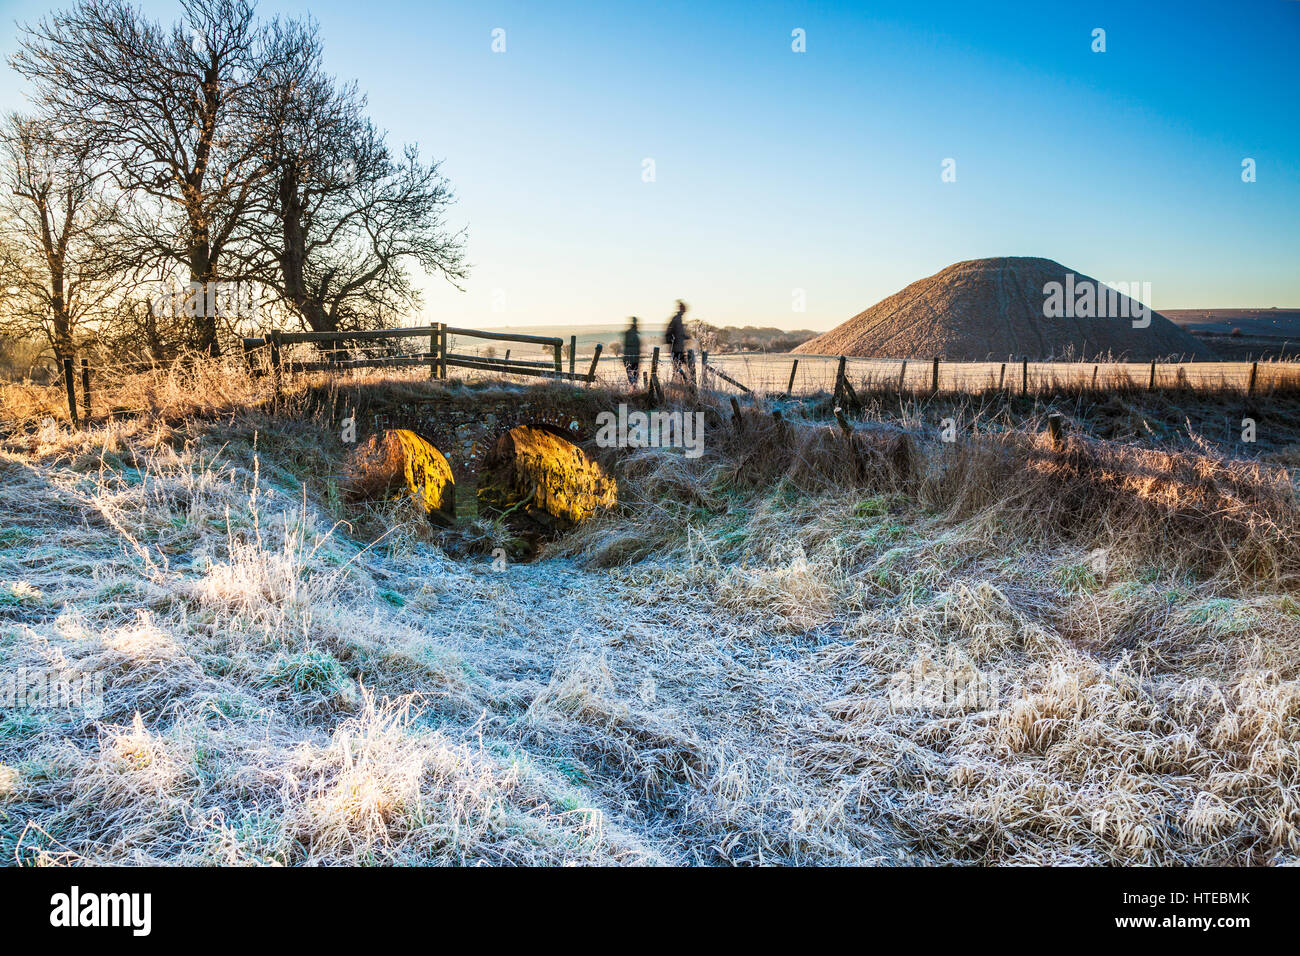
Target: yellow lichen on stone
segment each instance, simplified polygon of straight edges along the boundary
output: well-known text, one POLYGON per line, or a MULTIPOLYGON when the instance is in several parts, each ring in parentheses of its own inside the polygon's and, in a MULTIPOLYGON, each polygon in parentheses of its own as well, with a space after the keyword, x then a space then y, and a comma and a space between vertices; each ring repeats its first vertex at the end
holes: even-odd
POLYGON ((529 426, 517 426, 502 436, 485 462, 477 491, 480 509, 502 513, 523 512, 546 523, 576 524, 588 519, 597 509, 613 507, 618 502, 616 481, 580 447, 547 430, 529 426))
POLYGON ((432 514, 436 513, 455 519, 455 496, 454 479, 449 463, 439 450, 409 429, 395 429, 390 432, 401 444, 404 476, 407 489, 426 511, 432 514))
POLYGON ((454 478, 446 458, 431 444, 413 432, 405 429, 392 429, 371 435, 366 442, 352 451, 344 465, 341 489, 350 501, 376 500, 401 495, 410 495, 431 517, 444 522, 454 521, 456 515, 454 478))

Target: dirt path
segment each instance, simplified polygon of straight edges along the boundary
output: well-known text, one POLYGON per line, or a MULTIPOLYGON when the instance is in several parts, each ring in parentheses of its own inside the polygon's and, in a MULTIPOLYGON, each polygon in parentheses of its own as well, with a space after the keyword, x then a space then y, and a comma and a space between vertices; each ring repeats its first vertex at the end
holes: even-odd
MULTIPOLYGON (((832 627, 804 633, 775 633, 756 619, 736 619, 667 569, 648 566, 627 573, 580 569, 564 559, 503 566, 482 560, 463 565, 464 581, 438 630, 479 676, 495 730, 584 783, 612 825, 649 835, 666 861, 693 863, 755 861, 778 844, 782 855, 814 852, 814 846, 791 846, 789 829, 797 789, 802 804, 823 769, 808 764, 808 742, 825 732, 825 716, 808 691, 828 682, 824 651, 847 647, 832 627), (719 767, 733 790, 720 791, 719 767)), ((866 812, 836 839, 845 862, 876 862, 897 857, 903 841, 895 834, 887 838, 868 826, 866 812)))

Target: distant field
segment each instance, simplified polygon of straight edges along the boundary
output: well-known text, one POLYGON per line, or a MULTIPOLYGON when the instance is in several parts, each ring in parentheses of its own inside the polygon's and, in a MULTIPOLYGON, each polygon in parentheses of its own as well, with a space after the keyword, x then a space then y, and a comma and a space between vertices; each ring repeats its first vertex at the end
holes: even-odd
MULTIPOLYGON (((769 393, 786 391, 794 359, 799 359, 792 392, 799 394, 833 391, 839 357, 782 354, 710 356, 710 363, 751 390, 769 393)), ((1087 386, 1095 381, 1098 387, 1145 387, 1150 383, 1151 365, 1147 363, 1028 363, 1028 389, 1035 390, 1050 386, 1087 386)), ((932 361, 851 359, 846 362, 846 371, 853 386, 901 386, 905 389, 927 389, 932 384, 932 361)), ((1182 384, 1209 388, 1234 387, 1245 389, 1252 364, 1248 362, 1157 364, 1156 387, 1171 387, 1182 384)), ((977 390, 996 387, 1021 388, 1025 369, 1020 362, 940 363, 939 385, 942 390, 977 390)), ((1257 389, 1300 381, 1300 365, 1289 363, 1262 363, 1257 374, 1257 389)), ((602 361, 599 366, 602 380, 616 383, 625 374, 621 361, 602 361)), ((716 376, 710 384, 721 391, 738 389, 716 376)))
MULTIPOLYGON (((576 334, 579 353, 590 353, 598 343, 607 348, 611 342, 621 342, 628 323, 624 322, 598 325, 546 326, 507 326, 495 327, 489 330, 508 333, 547 336, 559 336, 566 340, 576 334)), ((666 320, 652 321, 640 320, 639 329, 644 341, 652 345, 662 342, 666 326, 666 320)))
POLYGON ((1244 336, 1300 336, 1300 308, 1240 309, 1163 310, 1162 314, 1188 332, 1230 333, 1235 329, 1240 329, 1244 336))
MULTIPOLYGON (((789 384, 792 365, 797 358, 793 392, 798 395, 833 391, 839 357, 781 353, 710 354, 709 363, 751 390, 767 393, 784 392, 789 384)), ((1095 382, 1098 387, 1145 387, 1150 383, 1151 363, 1029 362, 1027 370, 1030 391, 1052 386, 1088 386, 1095 382)), ((924 389, 931 386, 933 370, 931 360, 849 358, 845 368, 854 387, 883 386, 924 389)), ((1206 388, 1246 388, 1252 362, 1244 361, 1157 363, 1155 383, 1158 388, 1184 384, 1206 388)), ((945 390, 977 390, 999 387, 1020 387, 1026 369, 1018 362, 988 362, 940 362, 939 386, 945 390)), ((1257 389, 1300 383, 1300 362, 1260 362, 1256 382, 1257 389)), ((618 384, 627 380, 623 360, 606 352, 601 356, 597 374, 605 383, 618 384)), ((486 354, 490 346, 477 341, 456 339, 452 345, 457 352, 486 354)), ((549 356, 539 347, 512 347, 511 358, 547 360, 549 356)), ((585 346, 580 332, 576 368, 585 371, 595 346, 585 346)), ((648 373, 655 340, 647 338, 640 372, 648 373)), ((661 351, 661 375, 666 379, 672 371, 667 355, 661 351)), ((739 390, 716 376, 710 384, 722 391, 739 390)), ((504 358, 504 347, 496 347, 491 354, 504 358)))
MULTIPOLYGON (((1161 313, 1211 346, 1222 361, 1157 364, 1156 387, 1171 387, 1181 382, 1200 387, 1246 387, 1252 362, 1259 361, 1257 389, 1300 379, 1300 309, 1214 309, 1169 311, 1161 313), (1239 327, 1243 335, 1229 335, 1239 327)), ((838 356, 797 355, 789 353, 712 353, 709 363, 756 392, 785 392, 793 360, 799 359, 793 390, 797 395, 833 390, 838 356)), ((1135 385, 1144 388, 1150 381, 1150 363, 1031 362, 1028 367, 1029 388, 1035 389, 1050 385, 1092 384, 1095 366, 1098 387, 1135 385)), ((546 335, 577 336, 578 365, 588 365, 596 343, 604 348, 599 371, 602 380, 613 384, 626 380, 622 359, 608 352, 610 342, 621 341, 623 325, 550 327, 503 327, 500 331, 546 335)), ((890 384, 908 389, 929 388, 933 369, 929 359, 884 359, 848 358, 847 370, 854 386, 890 384)), ((1001 362, 940 362, 940 388, 970 390, 1021 384, 1023 369, 1019 362, 1008 363, 1004 374, 1001 362)), ((641 372, 648 371, 652 349, 662 343, 664 323, 642 325, 644 353, 641 372)), ((495 348, 476 340, 456 340, 456 351, 504 356, 504 346, 495 348)), ((549 358, 539 348, 512 347, 512 358, 549 358)), ((712 383, 721 390, 737 390, 720 378, 712 383)))
POLYGON ((1300 357, 1300 309, 1284 308, 1263 309, 1205 309, 1164 311, 1164 315, 1210 347, 1223 361, 1294 360, 1300 357))

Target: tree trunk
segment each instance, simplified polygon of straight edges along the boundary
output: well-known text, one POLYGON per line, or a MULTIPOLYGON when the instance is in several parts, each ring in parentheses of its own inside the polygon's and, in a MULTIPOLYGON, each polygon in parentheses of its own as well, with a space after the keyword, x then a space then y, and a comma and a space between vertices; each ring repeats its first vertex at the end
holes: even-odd
MULTIPOLYGON (((211 285, 217 278, 217 264, 211 243, 210 222, 203 207, 202 173, 195 171, 189 178, 186 198, 189 221, 189 246, 188 253, 191 288, 191 294, 201 296, 200 301, 193 304, 193 342, 197 350, 215 357, 220 354, 216 316, 209 313, 208 304, 213 301, 211 285)), ((201 143, 201 152, 207 154, 201 143)))
POLYGON ((61 276, 53 276, 51 302, 54 348, 60 365, 64 359, 74 357, 74 348, 71 330, 72 323, 63 292, 63 282, 61 276))
POLYGON ((310 294, 305 277, 306 241, 302 218, 302 207, 296 178, 289 172, 281 176, 279 187, 282 235, 282 250, 279 260, 286 299, 312 330, 317 332, 336 331, 337 323, 328 313, 319 298, 310 294))

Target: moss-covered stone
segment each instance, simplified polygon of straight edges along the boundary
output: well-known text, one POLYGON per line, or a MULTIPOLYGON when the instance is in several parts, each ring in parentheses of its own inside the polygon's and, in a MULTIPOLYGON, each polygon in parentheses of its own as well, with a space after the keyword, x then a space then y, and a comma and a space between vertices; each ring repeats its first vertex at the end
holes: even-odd
POLYGON ((525 517, 545 527, 558 528, 568 527, 584 521, 599 509, 612 507, 618 502, 616 481, 580 447, 548 429, 520 425, 503 434, 486 457, 479 478, 477 494, 480 513, 525 517))
POLYGON ((455 484, 449 463, 439 450, 409 429, 390 429, 373 436, 353 454, 348 464, 345 487, 349 496, 355 500, 388 497, 395 492, 407 494, 414 498, 431 517, 444 523, 454 521, 456 515, 455 484))

